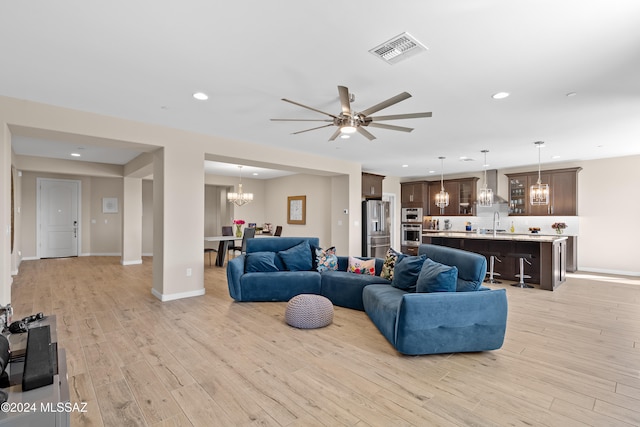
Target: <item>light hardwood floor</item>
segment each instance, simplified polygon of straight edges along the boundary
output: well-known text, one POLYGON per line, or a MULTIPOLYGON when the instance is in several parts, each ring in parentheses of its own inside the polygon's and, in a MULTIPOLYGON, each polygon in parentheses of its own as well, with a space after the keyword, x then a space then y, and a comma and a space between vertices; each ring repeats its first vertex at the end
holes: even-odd
POLYGON ((367 426, 415 425, 540 426, 613 426, 640 425, 640 279, 574 274, 555 292, 496 285, 507 289, 509 305, 508 325, 504 348, 491 352, 410 357, 398 355, 363 312, 336 307, 334 323, 323 329, 298 330, 283 323, 285 303, 233 303, 227 292, 225 269, 205 265, 206 296, 162 303, 151 295, 151 260, 145 257, 144 264, 122 267, 117 257, 84 257, 23 262, 12 288, 15 318, 38 312, 57 315, 59 344, 67 351, 70 390, 73 402, 88 402, 88 413, 72 413, 72 426, 232 426, 255 425, 284 426, 346 425, 367 426))

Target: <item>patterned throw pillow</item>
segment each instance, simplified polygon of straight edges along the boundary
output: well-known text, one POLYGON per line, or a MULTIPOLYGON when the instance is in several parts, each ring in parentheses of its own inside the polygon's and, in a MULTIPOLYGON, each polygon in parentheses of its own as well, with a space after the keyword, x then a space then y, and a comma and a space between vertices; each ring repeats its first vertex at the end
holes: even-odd
POLYGON ((384 278, 389 280, 393 280, 393 276, 395 265, 401 260, 405 257, 405 255, 396 251, 392 248, 389 248, 386 254, 385 260, 382 268, 380 276, 384 278))
POLYGON ((365 260, 357 259, 359 258, 349 257, 347 271, 352 273, 359 274, 370 275, 375 276, 375 259, 365 260))
POLYGON ((321 272, 326 271, 333 271, 338 270, 338 259, 336 255, 336 251, 335 247, 330 247, 325 250, 318 248, 315 249, 316 257, 317 271, 321 272))

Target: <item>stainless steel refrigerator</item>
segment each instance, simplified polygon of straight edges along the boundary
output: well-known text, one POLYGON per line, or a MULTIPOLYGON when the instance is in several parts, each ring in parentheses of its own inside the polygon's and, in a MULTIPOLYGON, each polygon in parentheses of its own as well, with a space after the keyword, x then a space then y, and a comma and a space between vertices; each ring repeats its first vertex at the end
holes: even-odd
POLYGON ((368 200, 362 202, 362 256, 367 257, 375 257, 384 258, 388 249, 390 248, 390 233, 391 227, 389 202, 380 200, 368 200))

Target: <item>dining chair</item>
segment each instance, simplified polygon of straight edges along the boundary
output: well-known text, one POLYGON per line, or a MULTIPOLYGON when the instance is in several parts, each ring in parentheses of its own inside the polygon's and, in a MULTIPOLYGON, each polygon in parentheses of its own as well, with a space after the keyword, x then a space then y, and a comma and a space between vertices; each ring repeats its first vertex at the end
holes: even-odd
POLYGON ((255 228, 245 228, 244 230, 241 247, 241 253, 246 253, 246 243, 247 239, 254 238, 255 236, 255 228))
MULTIPOLYGON (((233 236, 234 234, 233 227, 231 226, 222 226, 222 235, 225 236, 233 236)), ((234 240, 228 242, 227 250, 229 254, 233 251, 237 250, 241 251, 241 246, 236 246, 234 240)))
POLYGON ((204 254, 208 254, 209 256, 209 264, 211 267, 211 253, 214 252, 218 253, 217 249, 206 247, 204 249, 204 254))
MULTIPOLYGON (((242 246, 240 245, 236 245, 236 242, 237 241, 233 240, 229 242, 229 252, 234 251, 238 251, 242 252, 242 246)), ((233 236, 233 227, 229 225, 226 225, 222 227, 222 235, 225 236, 233 236)), ((244 234, 242 238, 244 242, 244 234)))
POLYGON ((280 226, 277 226, 274 233, 274 236, 278 236, 277 237, 281 236, 282 232, 282 228, 284 227, 280 226))

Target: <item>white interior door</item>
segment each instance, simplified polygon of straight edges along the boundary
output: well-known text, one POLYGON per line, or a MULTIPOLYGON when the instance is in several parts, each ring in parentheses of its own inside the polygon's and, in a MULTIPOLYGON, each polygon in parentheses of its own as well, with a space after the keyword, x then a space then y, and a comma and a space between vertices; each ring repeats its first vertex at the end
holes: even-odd
POLYGON ((39 258, 69 257, 78 256, 78 241, 79 219, 78 208, 80 181, 38 178, 39 217, 38 238, 39 258))

